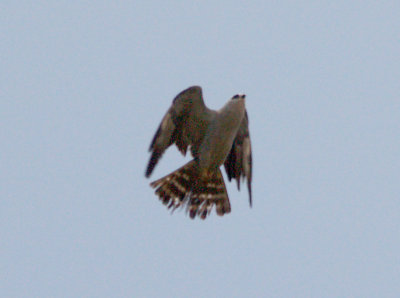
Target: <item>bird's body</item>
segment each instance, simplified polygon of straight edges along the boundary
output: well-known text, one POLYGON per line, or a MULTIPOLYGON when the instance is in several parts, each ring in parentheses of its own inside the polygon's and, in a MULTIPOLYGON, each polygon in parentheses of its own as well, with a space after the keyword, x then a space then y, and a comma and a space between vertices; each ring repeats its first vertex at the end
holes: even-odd
POLYGON ((183 91, 176 96, 171 107, 163 119, 150 147, 152 155, 147 168, 146 174, 148 178, 166 148, 174 143, 184 155, 189 147, 194 159, 179 169, 164 177, 151 183, 160 199, 174 209, 186 203, 191 217, 199 216, 204 219, 215 203, 218 215, 230 212, 230 204, 223 178, 219 167, 224 163, 229 179, 236 178, 239 186, 240 177, 247 177, 251 204, 251 153, 247 115, 245 108, 245 95, 236 95, 219 111, 210 110, 204 104, 200 87, 194 86, 183 91))
POLYGON ((232 147, 233 141, 236 136, 239 127, 242 121, 245 111, 244 100, 244 96, 235 101, 230 101, 212 117, 207 127, 205 135, 202 141, 198 158, 199 160, 199 168, 206 169, 214 170, 219 168, 224 162, 232 147))

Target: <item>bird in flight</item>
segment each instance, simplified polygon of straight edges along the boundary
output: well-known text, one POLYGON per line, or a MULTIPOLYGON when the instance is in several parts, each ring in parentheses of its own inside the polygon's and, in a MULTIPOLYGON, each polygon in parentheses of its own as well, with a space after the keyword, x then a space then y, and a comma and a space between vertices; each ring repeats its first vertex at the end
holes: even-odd
POLYGON ((216 213, 221 216, 231 211, 230 202, 220 167, 223 163, 229 180, 236 179, 238 188, 240 191, 240 180, 246 178, 249 195, 250 207, 252 203, 251 183, 252 179, 252 160, 251 145, 248 127, 248 118, 245 106, 245 95, 241 94, 234 95, 219 111, 209 109, 204 104, 201 87, 193 86, 181 92, 175 97, 171 106, 163 118, 149 148, 151 156, 144 176, 149 177, 152 173, 158 161, 164 152, 170 145, 175 144, 181 153, 185 156, 189 147, 193 159, 180 168, 162 178, 151 183, 160 200, 172 210, 184 206, 192 219, 198 216, 203 219, 209 215, 214 205, 216 206, 216 213))

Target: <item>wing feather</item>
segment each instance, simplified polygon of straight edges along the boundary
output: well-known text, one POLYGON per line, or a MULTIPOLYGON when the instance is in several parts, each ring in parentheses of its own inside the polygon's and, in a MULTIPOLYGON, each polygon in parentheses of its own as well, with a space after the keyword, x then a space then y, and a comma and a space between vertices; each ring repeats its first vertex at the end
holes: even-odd
POLYGON ((175 97, 171 106, 163 118, 151 143, 149 150, 152 154, 146 170, 146 177, 150 176, 158 161, 169 146, 175 143, 181 153, 185 156, 189 146, 193 156, 196 157, 198 148, 201 142, 213 112, 206 107, 203 100, 201 87, 197 86, 193 86, 181 92, 175 97))
POLYGON ((238 188, 240 191, 240 180, 246 178, 247 180, 247 185, 249 193, 249 202, 252 207, 252 193, 251 189, 252 175, 252 159, 251 144, 248 126, 248 117, 247 110, 240 126, 234 141, 230 152, 224 163, 224 165, 229 181, 232 179, 236 179, 238 188))

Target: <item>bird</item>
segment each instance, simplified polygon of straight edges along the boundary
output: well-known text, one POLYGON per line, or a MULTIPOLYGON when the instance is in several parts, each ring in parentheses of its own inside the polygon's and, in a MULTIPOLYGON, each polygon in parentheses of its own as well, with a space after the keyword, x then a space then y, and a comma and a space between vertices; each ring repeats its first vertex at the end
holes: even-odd
POLYGON ((167 148, 174 144, 184 156, 190 150, 193 159, 173 172, 149 184, 155 189, 155 193, 163 203, 171 210, 186 206, 186 211, 192 219, 199 217, 204 220, 210 213, 214 206, 218 215, 222 216, 231 212, 231 207, 223 176, 220 167, 224 166, 229 181, 236 178, 238 191, 240 188, 240 182, 246 178, 250 204, 252 208, 252 193, 251 189, 252 177, 252 153, 250 140, 248 115, 245 106, 245 94, 236 94, 219 110, 213 110, 206 107, 203 98, 201 86, 192 86, 179 93, 173 100, 172 104, 163 118, 153 138, 149 148, 151 155, 145 173, 147 179, 151 175, 157 163, 167 148))

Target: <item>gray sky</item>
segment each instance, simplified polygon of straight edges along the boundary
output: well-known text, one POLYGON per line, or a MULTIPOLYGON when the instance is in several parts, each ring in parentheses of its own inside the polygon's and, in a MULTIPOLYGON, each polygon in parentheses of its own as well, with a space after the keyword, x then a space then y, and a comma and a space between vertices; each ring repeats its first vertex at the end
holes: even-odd
POLYGON ((399 204, 400 182, 400 1, 217 1, 191 1, 117 1, 85 3, 72 1, 3 1, 0 5, 0 253, 0 292, 2 297, 134 297, 261 297, 398 297, 400 293, 400 209, 399 204), (246 93, 254 157, 253 208, 249 208, 247 190, 237 191, 233 183, 227 185, 233 212, 221 218, 214 213, 206 221, 192 220, 183 212, 170 213, 157 199, 148 183, 183 165, 187 161, 172 146, 161 160, 150 180, 143 178, 149 156, 147 149, 161 119, 177 93, 194 84, 202 86, 206 104, 218 110, 233 94, 246 93))

